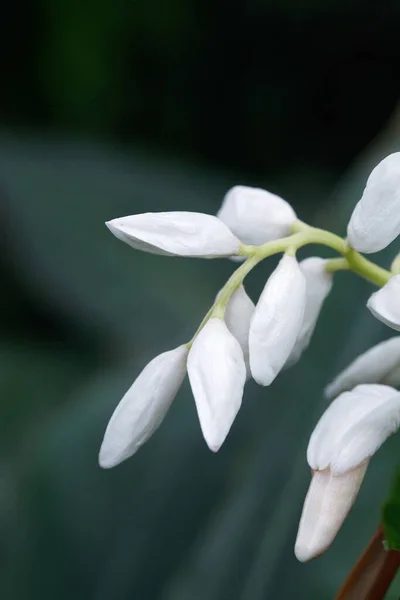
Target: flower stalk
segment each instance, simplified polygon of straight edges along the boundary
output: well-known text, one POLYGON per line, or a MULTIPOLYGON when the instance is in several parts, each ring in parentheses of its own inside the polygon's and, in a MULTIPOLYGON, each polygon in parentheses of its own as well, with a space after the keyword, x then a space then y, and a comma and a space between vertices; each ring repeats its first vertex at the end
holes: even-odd
POLYGON ((338 252, 342 257, 327 260, 326 270, 332 273, 336 271, 350 270, 379 287, 383 286, 394 274, 382 268, 366 258, 348 246, 347 242, 339 236, 331 232, 310 226, 302 221, 295 221, 291 227, 291 235, 256 246, 241 244, 239 252, 240 256, 247 257, 246 261, 236 269, 223 287, 217 300, 207 313, 193 338, 187 345, 189 349, 197 335, 211 317, 223 319, 226 305, 234 291, 242 284, 246 276, 251 272, 254 267, 265 259, 276 254, 285 252, 293 256, 297 250, 307 245, 314 244, 323 245, 338 252))
MULTIPOLYGON (((218 215, 181 211, 132 215, 111 220, 106 225, 116 237, 137 250, 160 255, 210 259, 227 258, 242 262, 219 292, 191 341, 157 356, 143 369, 116 408, 106 430, 99 458, 101 467, 110 468, 133 455, 154 433, 164 418, 187 372, 204 438, 211 451, 217 452, 227 436, 241 406, 246 381, 251 377, 262 386, 269 386, 281 372, 296 363, 309 345, 323 306, 331 291, 335 272, 350 271, 381 288, 370 296, 367 306, 375 318, 400 332, 400 254, 395 258, 389 272, 359 253, 372 253, 387 247, 400 233, 400 152, 386 157, 372 172, 348 223, 346 238, 300 221, 288 202, 267 190, 238 185, 227 191, 218 215), (257 264, 276 253, 283 255, 274 271, 268 279, 256 305, 246 293, 243 281, 257 264), (331 258, 312 256, 298 262, 296 252, 309 244, 324 245, 339 256, 331 258)), ((400 428, 400 356, 400 335, 387 340, 366 351, 338 375, 324 392, 332 402, 321 417, 311 436, 306 458, 313 475, 304 505, 294 552, 300 561, 312 560, 329 548, 355 501, 370 460, 383 443, 400 428)), ((397 537, 399 508, 396 500, 393 510, 384 510, 382 520, 384 531, 379 529, 362 557, 339 592, 336 600, 378 600, 383 597, 400 564, 397 537)))
POLYGON ((373 536, 370 542, 346 579, 335 598, 335 600, 383 600, 390 586, 393 581, 400 566, 400 552, 393 550, 386 550, 384 546, 384 535, 381 526, 379 526, 373 536))

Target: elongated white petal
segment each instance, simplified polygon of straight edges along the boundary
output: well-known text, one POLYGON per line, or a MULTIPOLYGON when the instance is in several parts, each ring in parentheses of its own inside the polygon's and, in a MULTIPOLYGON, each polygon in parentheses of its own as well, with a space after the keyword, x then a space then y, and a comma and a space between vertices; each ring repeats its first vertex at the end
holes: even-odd
MULTIPOLYGON (((391 387, 379 384, 366 384, 355 387, 352 391, 343 393, 331 403, 318 422, 311 436, 307 452, 307 459, 310 466, 313 470, 323 470, 330 468, 339 473, 344 472, 345 468, 340 465, 337 459, 340 449, 345 447, 343 440, 348 440, 347 435, 351 437, 356 427, 367 415, 372 414, 375 409, 383 410, 385 404, 399 393, 391 387)), ((370 456, 368 443, 365 447, 365 455, 347 453, 342 455, 343 464, 350 465, 349 469, 355 467, 370 456)))
POLYGON ((392 394, 385 403, 379 406, 363 417, 342 435, 339 443, 336 448, 336 451, 331 460, 331 469, 337 473, 345 473, 357 465, 370 458, 390 436, 398 430, 400 425, 400 393, 392 389, 392 394))
POLYGON ((224 318, 226 324, 229 330, 239 342, 242 349, 246 366, 247 376, 250 376, 249 353, 249 336, 250 322, 255 308, 254 304, 247 294, 243 285, 235 290, 226 306, 224 318))
POLYGON ((303 351, 308 347, 324 302, 332 288, 332 275, 326 271, 326 260, 318 257, 310 257, 300 262, 299 266, 306 280, 306 302, 303 322, 297 339, 294 347, 288 359, 287 366, 293 365, 300 357, 303 351))
POLYGON ((385 376, 381 381, 381 383, 390 386, 394 388, 396 388, 400 387, 400 362, 396 367, 385 376))
POLYGON ((229 190, 225 196, 220 210, 217 215, 242 242, 246 244, 259 245, 289 235, 291 226, 296 220, 296 215, 291 206, 283 199, 263 189, 244 186, 235 186, 229 190))
POLYGON ((312 559, 323 553, 332 543, 350 510, 357 495, 366 471, 368 463, 364 463, 355 469, 342 475, 336 475, 329 469, 322 471, 315 471, 306 497, 301 518, 295 546, 295 555, 299 561, 304 562, 312 559))
POLYGON ((355 499, 371 457, 390 435, 400 427, 400 393, 389 386, 377 384, 358 385, 352 392, 344 392, 332 402, 319 421, 310 439, 307 454, 307 460, 314 473, 312 481, 305 501, 295 548, 296 557, 302 561, 310 560, 323 552, 331 543, 339 530, 355 499))
POLYGON ((231 232, 226 225, 214 216, 201 213, 176 211, 176 212, 145 213, 115 219, 106 223, 111 232, 119 239, 135 248, 149 253, 208 258, 236 255, 239 250, 240 242, 231 232))
POLYGON ((188 360, 188 374, 196 405, 202 431, 205 439, 210 449, 215 452, 219 449, 226 437, 241 405, 246 375, 246 369, 240 344, 229 331, 226 325, 221 319, 211 318, 197 336, 189 353, 188 360))
POLYGON ((356 206, 348 225, 348 240, 351 246, 361 252, 370 253, 379 251, 391 243, 400 233, 400 152, 388 156, 377 165, 370 174, 362 197, 356 206))
POLYGON ((181 385, 186 373, 187 347, 183 345, 175 349, 164 353, 153 359, 143 370, 119 403, 112 416, 106 430, 99 456, 99 464, 104 468, 110 468, 118 464, 134 454, 148 439, 159 426, 166 414, 181 385))
POLYGON ((249 338, 250 364, 252 375, 257 382, 262 385, 270 385, 286 362, 297 340, 303 321, 306 299, 306 287, 305 278, 300 269, 296 259, 292 256, 284 255, 275 271, 268 280, 257 304, 251 321, 249 338))
POLYGON ((396 377, 396 367, 400 367, 400 336, 396 336, 382 342, 374 346, 359 356, 330 383, 325 389, 325 393, 328 398, 333 399, 344 391, 349 390, 362 383, 381 383, 395 387, 400 384, 400 371, 396 377))
POLYGON ((374 316, 388 326, 400 332, 400 275, 396 275, 389 280, 384 287, 371 295, 366 305, 374 316))

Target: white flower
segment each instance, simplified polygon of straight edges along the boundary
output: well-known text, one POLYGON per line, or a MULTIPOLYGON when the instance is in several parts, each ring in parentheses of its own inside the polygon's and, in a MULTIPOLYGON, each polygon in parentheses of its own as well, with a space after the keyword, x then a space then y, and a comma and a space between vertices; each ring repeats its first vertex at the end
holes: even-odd
POLYGON ((249 338, 250 364, 252 375, 257 382, 262 385, 270 385, 283 367, 292 351, 302 326, 304 316, 306 299, 306 282, 295 257, 284 255, 276 269, 268 280, 257 304, 251 321, 249 338))
POLYGON ((205 439, 210 449, 215 452, 219 449, 226 437, 241 405, 244 385, 246 378, 246 369, 240 344, 229 331, 225 323, 217 318, 211 318, 196 337, 190 350, 187 363, 189 379, 195 400, 202 431, 205 439))
POLYGON ((249 336, 250 322, 255 308, 254 304, 247 294, 243 285, 240 285, 233 293, 226 305, 224 317, 224 320, 229 330, 241 345, 246 366, 247 375, 250 376, 249 353, 249 336))
POLYGON ((381 250, 391 243, 400 233, 400 151, 388 156, 375 167, 369 177, 362 197, 355 207, 348 226, 348 241, 353 248, 361 252, 370 253, 381 250))
POLYGON ((114 412, 107 427, 99 455, 99 464, 104 468, 111 468, 133 455, 149 438, 159 426, 164 418, 183 381, 186 373, 187 347, 183 345, 175 349, 161 354, 152 360, 143 370, 121 400, 114 412))
POLYGON ((214 216, 201 213, 176 211, 176 212, 145 213, 115 219, 106 223, 107 226, 114 235, 134 248, 156 254, 160 254, 208 258, 229 256, 239 253, 240 241, 235 237, 224 223, 214 216))
POLYGON ((351 389, 357 385, 363 383, 382 383, 396 387, 400 384, 400 336, 396 336, 382 342, 374 346, 359 356, 330 383, 325 389, 325 393, 328 398, 333 399, 341 393, 351 389))
POLYGON ((388 326, 400 332, 400 275, 395 275, 385 285, 384 287, 371 295, 367 303, 367 307, 376 318, 388 326))
POLYGON ((391 435, 400 427, 400 393, 390 387, 376 384, 359 385, 352 391, 341 394, 327 409, 318 423, 310 439, 307 454, 307 460, 313 471, 313 477, 305 500, 295 547, 295 554, 300 561, 307 561, 321 554, 330 546, 352 506, 361 484, 370 458, 384 442, 391 435))
POLYGON ((244 244, 259 245, 289 235, 291 226, 296 220, 296 215, 291 206, 283 199, 263 189, 241 186, 235 186, 228 191, 217 215, 244 244))
POLYGON ((287 366, 293 365, 300 357, 303 351, 308 347, 324 302, 332 288, 332 275, 326 271, 326 260, 318 257, 310 257, 300 262, 299 266, 306 280, 306 303, 304 317, 301 329, 291 354, 287 362, 287 366))

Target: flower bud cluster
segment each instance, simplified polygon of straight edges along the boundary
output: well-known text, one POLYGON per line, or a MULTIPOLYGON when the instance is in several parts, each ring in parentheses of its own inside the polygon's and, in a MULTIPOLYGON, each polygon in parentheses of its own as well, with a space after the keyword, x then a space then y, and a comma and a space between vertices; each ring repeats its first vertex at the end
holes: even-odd
MULTIPOLYGON (((202 433, 209 448, 215 452, 221 447, 240 409, 246 381, 251 377, 262 386, 270 386, 282 370, 295 364, 309 345, 324 303, 332 288, 334 271, 348 268, 384 286, 370 297, 367 305, 373 315, 400 332, 400 274, 387 272, 360 255, 359 251, 370 253, 384 248, 400 234, 400 152, 385 158, 372 172, 363 194, 349 221, 347 240, 299 222, 293 208, 281 198, 263 189, 237 186, 227 192, 217 216, 192 212, 147 213, 114 219, 106 224, 114 235, 135 249, 160 255, 208 258, 226 257, 244 261, 222 288, 192 340, 157 356, 141 372, 116 408, 106 430, 99 457, 100 465, 105 468, 113 467, 134 454, 158 428, 180 388, 187 372, 194 399, 202 433), (243 284, 244 277, 263 259, 280 251, 284 255, 268 280, 256 304, 248 296, 243 284), (343 258, 334 260, 313 257, 298 261, 295 254, 304 244, 323 243, 341 253, 343 258)), ((400 393, 394 388, 400 385, 400 337, 393 337, 362 354, 327 386, 326 395, 333 400, 311 436, 307 457, 313 476, 303 509, 295 551, 299 560, 308 560, 320 554, 330 545, 354 501, 371 457, 388 436, 398 429, 400 422, 400 393)))

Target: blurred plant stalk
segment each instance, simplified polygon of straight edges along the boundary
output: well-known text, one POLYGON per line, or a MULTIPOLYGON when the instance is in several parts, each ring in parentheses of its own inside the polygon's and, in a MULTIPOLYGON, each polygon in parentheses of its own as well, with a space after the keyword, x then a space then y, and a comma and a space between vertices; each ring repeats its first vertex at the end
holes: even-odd
POLYGON ((390 586, 393 581, 400 566, 400 552, 393 550, 386 550, 384 546, 384 534, 380 525, 376 531, 367 547, 341 587, 334 600, 383 600, 390 586))

